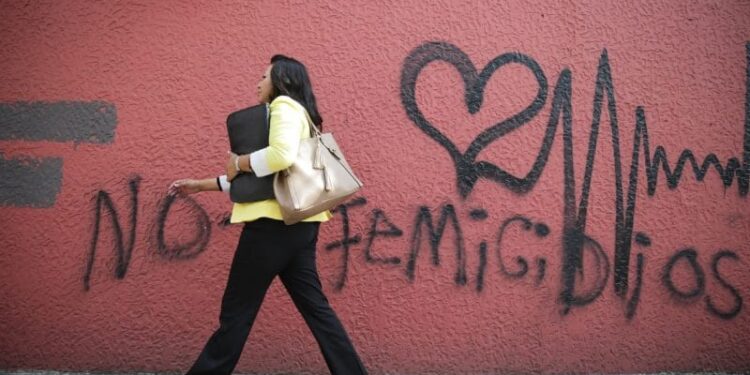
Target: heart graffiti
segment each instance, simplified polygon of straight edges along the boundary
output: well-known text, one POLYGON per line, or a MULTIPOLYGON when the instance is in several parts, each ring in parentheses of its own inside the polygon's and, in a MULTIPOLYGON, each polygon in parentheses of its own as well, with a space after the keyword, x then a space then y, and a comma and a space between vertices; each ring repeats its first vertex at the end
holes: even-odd
POLYGON ((405 58, 401 78, 401 99, 408 117, 426 134, 447 150, 455 165, 458 190, 463 199, 467 197, 480 177, 486 178, 501 183, 513 191, 520 193, 528 192, 538 179, 546 162, 549 150, 540 152, 528 173, 522 179, 487 161, 476 161, 478 154, 491 143, 529 122, 543 107, 547 97, 548 87, 546 78, 538 63, 528 56, 520 53, 505 53, 494 58, 479 72, 466 54, 454 45, 443 42, 428 42, 416 48, 405 58), (483 130, 478 136, 473 139, 466 151, 462 153, 451 140, 427 120, 419 108, 415 96, 417 79, 423 68, 433 61, 444 61, 450 63, 458 70, 465 84, 465 101, 470 114, 476 114, 482 106, 486 84, 493 74, 502 67, 514 63, 522 65, 531 71, 538 84, 538 90, 536 96, 524 110, 483 130))

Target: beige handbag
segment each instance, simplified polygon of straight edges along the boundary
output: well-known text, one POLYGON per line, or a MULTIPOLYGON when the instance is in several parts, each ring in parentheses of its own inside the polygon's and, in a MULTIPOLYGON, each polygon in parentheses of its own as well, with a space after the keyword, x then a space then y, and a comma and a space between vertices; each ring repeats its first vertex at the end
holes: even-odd
POLYGON ((274 178, 274 191, 276 199, 280 206, 283 219, 286 224, 290 225, 317 214, 333 208, 358 191, 362 186, 362 182, 355 176, 334 139, 331 133, 320 133, 305 109, 306 116, 313 134, 310 138, 301 139, 298 154, 293 164, 288 168, 277 173, 274 178))

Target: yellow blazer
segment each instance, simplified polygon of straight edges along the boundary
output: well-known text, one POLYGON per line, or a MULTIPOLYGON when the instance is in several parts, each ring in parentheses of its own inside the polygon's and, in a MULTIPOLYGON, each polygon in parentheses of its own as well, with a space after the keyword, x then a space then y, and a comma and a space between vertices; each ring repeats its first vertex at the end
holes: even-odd
MULTIPOLYGON (((253 173, 260 177, 269 175, 287 168, 291 166, 297 156, 300 140, 310 137, 310 127, 306 118, 305 109, 300 103, 287 96, 279 96, 271 102, 269 107, 270 115, 269 146, 250 154, 250 162, 253 173)), ((274 198, 260 201, 245 203, 234 203, 230 222, 235 223, 252 221, 261 218, 267 218, 282 220, 280 206, 274 198)), ((333 216, 328 210, 302 220, 308 222, 326 222, 333 216)))

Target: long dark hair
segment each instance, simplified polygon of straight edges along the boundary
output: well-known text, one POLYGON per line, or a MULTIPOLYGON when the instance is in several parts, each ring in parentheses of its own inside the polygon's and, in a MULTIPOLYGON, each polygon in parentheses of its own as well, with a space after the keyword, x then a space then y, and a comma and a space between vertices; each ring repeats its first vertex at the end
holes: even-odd
POLYGON ((321 129, 323 120, 318 111, 309 76, 305 67, 301 62, 293 58, 282 55, 274 55, 271 59, 271 81, 273 89, 271 96, 271 101, 280 95, 285 95, 290 97, 300 103, 308 112, 314 123, 321 129))

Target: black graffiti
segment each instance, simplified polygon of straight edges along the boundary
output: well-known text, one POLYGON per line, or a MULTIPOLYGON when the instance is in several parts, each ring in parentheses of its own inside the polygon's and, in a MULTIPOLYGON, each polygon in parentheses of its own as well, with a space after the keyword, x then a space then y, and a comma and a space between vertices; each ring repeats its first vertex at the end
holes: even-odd
POLYGON ((736 253, 728 250, 723 250, 713 256, 711 264, 712 273, 719 283, 732 294, 735 303, 733 308, 725 312, 716 308, 713 303, 710 296, 706 296, 706 303, 708 311, 722 319, 728 320, 737 316, 742 309, 743 304, 743 300, 737 289, 726 281, 720 274, 718 270, 718 264, 721 259, 726 258, 737 260, 739 259, 736 253))
POLYGON ((644 265, 645 259, 643 254, 639 253, 636 257, 636 261, 637 265, 636 268, 637 276, 635 286, 633 293, 627 303, 626 310, 626 318, 629 320, 633 318, 637 310, 637 307, 640 301, 640 297, 642 292, 642 281, 644 265))
MULTIPOLYGON (((509 269, 503 258, 502 251, 502 246, 505 233, 509 226, 516 223, 521 223, 521 228, 525 231, 532 231, 539 238, 545 238, 550 232, 549 227, 543 223, 533 223, 531 219, 521 215, 516 215, 503 221, 499 228, 495 242, 495 251, 498 261, 501 274, 512 279, 519 279, 525 277, 529 270, 529 264, 526 258, 518 255, 515 259, 518 269, 514 271, 509 269)), ((484 274, 487 263, 487 244, 483 240, 479 247, 480 260, 480 264, 477 277, 477 285, 476 290, 481 292, 483 288, 484 278, 484 274)), ((544 280, 546 269, 546 259, 542 257, 536 259, 537 275, 534 282, 538 285, 544 280)), ((473 218, 473 211, 469 214, 473 218)))
POLYGON ((668 289, 672 296, 682 300, 688 300, 702 295, 705 289, 705 273, 698 263, 696 250, 689 248, 680 251, 671 258, 666 265, 662 277, 663 285, 668 289), (686 261, 694 274, 695 285, 692 290, 684 291, 675 286, 672 279, 672 273, 674 268, 678 261, 683 259, 686 261))
POLYGON ((522 178, 513 175, 494 164, 485 161, 475 162, 475 158, 484 147, 532 120, 545 104, 548 90, 545 74, 533 58, 519 53, 507 53, 494 58, 479 73, 467 55, 457 47, 443 42, 428 42, 414 49, 405 59, 401 76, 401 99, 407 115, 421 130, 445 149, 453 161, 456 171, 458 193, 466 199, 480 177, 496 182, 517 193, 525 193, 531 190, 538 180, 547 162, 559 123, 563 124, 564 202, 562 281, 560 300, 566 313, 573 306, 583 306, 593 301, 600 292, 579 294, 576 290, 576 273, 582 271, 584 245, 589 244, 598 250, 602 247, 586 235, 588 204, 604 101, 606 98, 614 162, 615 202, 615 221, 614 290, 618 296, 625 298, 629 290, 629 274, 640 155, 642 147, 649 195, 655 195, 659 169, 664 171, 669 189, 674 189, 679 185, 685 166, 689 162, 697 181, 702 181, 711 167, 719 173, 726 188, 732 185, 736 175, 740 196, 746 197, 750 183, 750 42, 746 46, 747 61, 744 144, 742 162, 732 156, 723 167, 715 153, 710 153, 699 166, 691 149, 683 150, 673 170, 669 164, 666 149, 659 145, 651 155, 644 107, 637 107, 633 147, 627 192, 623 188, 623 176, 620 153, 620 136, 614 86, 607 50, 603 50, 598 65, 593 102, 593 113, 581 194, 576 205, 572 120, 572 75, 569 69, 562 70, 555 86, 548 124, 537 156, 529 172, 522 178), (519 64, 530 70, 538 86, 537 95, 523 111, 484 130, 473 140, 465 152, 459 151, 453 142, 426 120, 416 101, 416 81, 423 68, 435 60, 452 64, 460 73, 464 81, 465 101, 469 112, 473 114, 481 109, 485 84, 496 70, 511 63, 519 64))
MULTIPOLYGON (((449 221, 454 229, 455 239, 452 244, 456 252, 457 268, 453 281, 456 286, 466 286, 469 276, 466 271, 467 254, 464 250, 465 240, 458 215, 454 205, 446 203, 434 209, 424 205, 417 206, 409 243, 405 251, 409 258, 404 269, 407 283, 415 283, 415 273, 419 250, 423 246, 425 231, 430 245, 430 261, 435 267, 440 265, 440 247, 449 221), (433 211, 440 211, 437 226, 433 225, 433 211)), ((684 249, 676 253, 665 265, 662 275, 662 282, 672 295, 681 300, 699 297, 705 290, 705 274, 697 259, 697 252, 692 249, 684 249), (697 290, 683 291, 672 282, 672 269, 684 260, 696 276, 697 290)), ((588 276, 588 288, 575 290, 573 305, 585 305, 598 298, 604 290, 611 271, 609 258, 600 244, 588 235, 567 239, 580 242, 587 260, 587 273, 593 272, 594 277, 588 276)), ((522 230, 534 235, 536 239, 545 239, 552 231, 544 222, 521 215, 515 215, 502 221, 498 227, 495 241, 496 257, 499 264, 498 273, 514 280, 529 276, 531 265, 530 260, 521 256, 516 257, 513 269, 504 264, 502 256, 506 231, 511 225, 519 225, 522 230)), ((372 254, 375 239, 392 240, 402 237, 403 231, 389 219, 385 211, 378 207, 369 211, 370 228, 363 249, 365 264, 372 266, 394 267, 402 264, 398 256, 382 257, 372 254)), ((342 238, 326 245, 326 249, 344 248, 340 271, 334 282, 334 289, 339 292, 344 288, 348 279, 348 264, 351 260, 351 253, 361 241, 362 235, 351 232, 351 207, 364 207, 367 203, 366 198, 360 197, 338 207, 334 212, 341 214, 342 238)), ((710 313, 723 319, 732 319, 741 312, 743 301, 739 291, 719 272, 718 263, 722 258, 739 259, 735 253, 725 250, 714 255, 712 265, 713 276, 734 298, 735 302, 732 308, 726 311, 716 308, 710 297, 706 297, 707 308, 710 313)), ((633 291, 625 304, 625 315, 628 320, 633 319, 637 311, 643 289, 643 275, 647 257, 640 251, 636 256, 636 274, 633 291)), ((475 291, 481 294, 486 284, 487 267, 489 262, 487 241, 481 240, 477 249, 478 259, 475 291)), ((547 263, 546 256, 538 256, 535 260, 537 272, 533 282, 537 286, 544 282, 547 263)), ((634 235, 634 242, 646 251, 652 244, 652 239, 644 233, 639 232, 634 235)), ((574 276, 583 279, 583 268, 574 271, 574 276)), ((478 209, 471 209, 467 214, 469 220, 477 220, 472 213, 478 209)), ((567 314, 569 307, 563 303, 562 314, 567 314)))
POLYGON ((336 207, 332 212, 341 214, 343 219, 342 235, 342 239, 327 244, 325 248, 329 251, 339 248, 343 248, 342 259, 342 270, 337 280, 334 285, 334 290, 339 291, 344 287, 347 277, 350 252, 351 246, 360 243, 361 239, 360 234, 350 238, 349 216, 348 209, 355 207, 366 205, 366 199, 362 197, 359 197, 336 207))
POLYGON ((90 290, 91 279, 101 226, 102 208, 106 209, 110 217, 115 238, 115 263, 114 276, 118 279, 123 279, 127 272, 135 242, 137 218, 138 212, 138 191, 141 179, 140 177, 135 177, 129 181, 129 185, 131 201, 129 220, 130 227, 127 244, 123 243, 123 232, 118 213, 109 193, 101 189, 96 195, 94 225, 92 237, 88 251, 85 269, 83 277, 83 286, 86 291, 90 290))
POLYGON ((535 281, 537 285, 541 284, 541 283, 544 279, 546 272, 546 267, 547 263, 545 258, 537 258, 537 270, 538 268, 537 276, 535 281))
POLYGON ((472 209, 469 214, 471 218, 472 219, 476 221, 481 221, 487 219, 488 215, 487 211, 483 209, 472 209))
POLYGON ((369 263, 400 264, 402 260, 398 257, 381 257, 373 254, 373 250, 372 249, 375 238, 380 237, 400 237, 403 235, 403 231, 395 225, 388 219, 383 210, 378 209, 374 209, 371 216, 372 216, 370 229, 368 233, 364 248, 365 260, 369 263), (379 229, 379 224, 382 222, 389 228, 385 230, 379 229))
POLYGON ((224 213, 217 217, 215 221, 219 227, 224 228, 228 228, 231 224, 231 213, 224 213))
POLYGON ((540 155, 526 178, 518 178, 491 163, 483 161, 475 163, 476 157, 489 144, 529 122, 544 106, 547 95, 547 85, 546 78, 540 66, 531 58, 520 53, 507 53, 494 58, 479 72, 466 54, 457 47, 443 42, 428 42, 414 49, 405 59, 401 77, 401 100, 408 117, 425 133, 448 151, 456 169, 458 190, 462 197, 467 197, 480 176, 503 184, 516 192, 530 191, 542 170, 546 157, 549 153, 548 149, 544 152, 545 156, 540 155), (428 121, 420 110, 416 100, 416 85, 417 79, 423 68, 433 61, 443 61, 452 64, 459 72, 464 82, 465 100, 468 109, 471 114, 477 113, 482 105, 485 86, 495 71, 509 64, 519 64, 530 70, 538 83, 539 88, 536 96, 526 108, 514 116, 499 122, 481 132, 471 143, 465 152, 461 152, 449 138, 443 134, 428 121))
POLYGON ((455 283, 459 285, 463 285, 467 283, 466 272, 466 264, 463 234, 453 205, 447 204, 442 206, 437 228, 434 226, 431 213, 428 206, 421 206, 416 218, 412 234, 409 258, 406 269, 406 274, 409 280, 413 281, 415 276, 416 262, 422 242, 422 230, 423 226, 427 227, 429 243, 431 252, 431 261, 434 266, 440 266, 439 246, 449 218, 455 233, 454 240, 456 253, 457 269, 454 278, 455 283))
MULTIPOLYGON (((630 298, 628 299, 626 307, 626 318, 630 320, 635 316, 642 292, 643 285, 642 284, 643 272, 645 265, 645 258, 642 252, 636 255, 636 277, 634 290, 630 298)), ((637 232, 634 238, 635 242, 640 246, 644 248, 650 247, 651 243, 651 240, 645 233, 637 232)))
MULTIPOLYGON (((498 233, 496 243, 496 251, 500 266, 501 273, 511 278, 521 278, 525 276, 529 269, 528 261, 523 256, 517 256, 515 260, 518 266, 518 270, 514 271, 508 269, 503 260, 502 253, 502 242, 505 232, 510 225, 518 222, 522 224, 521 228, 526 231, 529 231, 533 228, 536 235, 541 238, 546 237, 549 233, 549 229, 544 223, 538 223, 534 224, 530 219, 521 215, 516 215, 504 221, 498 233)), ((543 279, 544 275, 544 265, 547 261, 543 259, 538 259, 536 264, 542 265, 539 270, 537 278, 540 283, 543 279)))
MULTIPOLYGON (((413 282, 415 278, 416 267, 419 251, 422 246, 423 229, 426 228, 432 263, 435 267, 440 265, 440 259, 439 248, 449 220, 454 231, 455 236, 454 245, 456 253, 457 265, 454 281, 457 285, 465 285, 467 281, 466 266, 466 257, 462 230, 453 205, 447 204, 441 207, 437 225, 435 226, 430 209, 426 206, 421 206, 417 213, 411 239, 405 271, 408 280, 413 282)), ((325 246, 326 250, 343 249, 341 270, 334 283, 334 290, 340 291, 346 284, 351 247, 360 243, 362 236, 358 234, 352 237, 350 227, 350 208, 364 206, 367 202, 365 198, 359 197, 337 207, 333 212, 341 214, 342 232, 341 239, 330 242, 325 246)), ((377 238, 397 238, 403 236, 403 231, 395 224, 390 221, 384 211, 376 208, 370 212, 370 227, 364 247, 365 261, 370 264, 387 265, 401 265, 401 258, 396 256, 384 257, 373 254, 374 243, 377 238)))
MULTIPOLYGON (((679 301, 689 303, 693 302, 705 294, 706 286, 706 277, 703 268, 698 260, 698 254, 696 250, 691 248, 687 248, 678 252, 670 258, 663 271, 662 277, 662 281, 664 285, 673 297, 679 301), (672 277, 673 270, 677 263, 684 259, 692 272, 695 285, 691 290, 682 290, 675 286, 672 277)), ((722 250, 712 256, 711 267, 712 275, 721 286, 730 292, 734 300, 734 305, 729 311, 721 311, 715 306, 711 296, 707 295, 704 297, 707 311, 712 314, 722 319, 727 320, 734 318, 741 312, 743 304, 743 299, 736 287, 730 284, 726 280, 720 273, 718 269, 719 261, 724 258, 739 260, 738 256, 735 252, 728 250, 722 250)))
POLYGON ((576 230, 563 231, 565 247, 580 249, 582 253, 572 260, 570 257, 563 259, 563 272, 562 276, 564 288, 559 297, 563 303, 562 314, 567 314, 572 306, 584 306, 594 301, 600 296, 604 289, 610 273, 609 260, 601 245, 597 241, 581 232, 576 230), (583 278, 583 268, 584 250, 589 250, 592 255, 595 262, 596 277, 589 290, 577 290, 578 281, 583 278))
MULTIPOLYGON (((153 227, 153 233, 150 243, 156 253, 165 258, 178 260, 193 258, 204 251, 210 238, 211 232, 211 221, 202 206, 189 197, 177 197, 173 195, 167 195, 159 205, 153 227), (187 205, 188 212, 196 219, 196 227, 192 237, 189 241, 179 244, 166 244, 165 225, 172 207, 178 199, 187 205)), ((120 215, 110 193, 104 190, 100 190, 95 193, 94 212, 94 222, 91 240, 86 256, 83 278, 84 290, 89 291, 91 287, 91 278, 96 258, 101 231, 103 210, 110 218, 114 241, 115 264, 113 273, 116 279, 124 279, 128 270, 136 241, 139 212, 139 190, 142 179, 139 175, 128 180, 130 196, 130 204, 128 212, 128 234, 126 242, 120 215)))
POLYGON ((505 220, 501 226, 496 243, 496 250, 501 272, 505 275, 512 278, 521 278, 525 276, 528 271, 528 263, 525 258, 521 256, 517 256, 515 260, 519 267, 518 271, 512 271, 506 266, 501 253, 502 244, 502 240, 509 225, 518 222, 522 223, 522 229, 527 231, 531 229, 533 225, 530 220, 522 216, 515 216, 506 220, 505 220))
POLYGON ((172 194, 168 194, 160 205, 156 221, 156 228, 155 245, 157 253, 161 256, 168 259, 191 259, 203 252, 207 245, 211 235, 211 222, 205 210, 193 199, 187 196, 172 194), (166 243, 165 236, 165 226, 171 208, 176 200, 182 200, 187 204, 189 212, 197 219, 192 239, 183 243, 179 243, 170 245, 166 243))
POLYGON ((477 273, 476 288, 477 292, 481 292, 483 290, 484 282, 484 275, 487 264, 487 244, 485 241, 481 241, 479 249, 479 268, 477 273))

